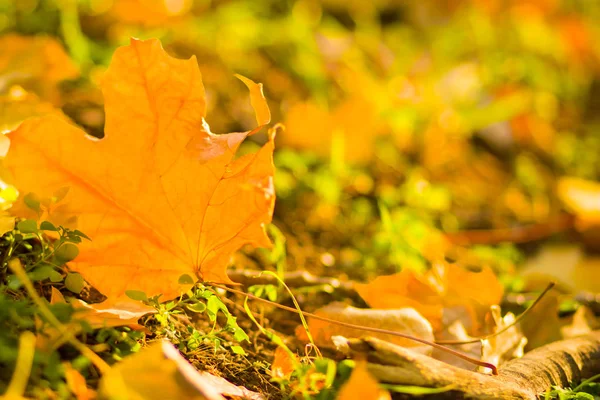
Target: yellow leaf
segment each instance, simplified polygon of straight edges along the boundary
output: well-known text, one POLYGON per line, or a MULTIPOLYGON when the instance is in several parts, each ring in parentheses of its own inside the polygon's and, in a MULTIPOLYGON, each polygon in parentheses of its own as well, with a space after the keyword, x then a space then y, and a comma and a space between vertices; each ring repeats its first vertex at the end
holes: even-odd
MULTIPOLYGON (((3 164, 12 177, 12 182, 21 194, 32 192, 44 198, 64 187, 70 187, 69 192, 61 202, 61 213, 78 216, 76 227, 92 238, 79 246, 80 254, 70 266, 114 303, 125 299, 125 290, 140 290, 151 296, 161 293, 164 300, 181 294, 178 279, 182 274, 194 275, 204 281, 231 283, 225 271, 231 255, 243 245, 269 246, 270 242, 263 228, 271 219, 274 202, 272 153, 274 145, 272 136, 258 152, 235 159, 236 150, 249 132, 214 135, 205 122, 205 94, 196 60, 177 60, 167 55, 158 40, 132 41, 130 45, 117 50, 103 80, 106 113, 105 138, 101 140, 91 139, 80 129, 54 117, 46 117, 27 121, 9 135, 11 147, 3 164)), ((13 207, 17 215, 26 214, 21 200, 13 207)))
POLYGON ((431 323, 434 329, 440 328, 443 308, 443 302, 441 297, 434 287, 425 279, 414 271, 408 270, 404 270, 394 275, 380 276, 367 284, 356 283, 355 287, 360 296, 373 308, 379 308, 383 309, 409 307, 416 310, 431 323))
POLYGON ((436 331, 442 328, 442 321, 443 309, 447 307, 464 306, 472 313, 476 328, 492 305, 498 304, 501 300, 503 293, 503 286, 489 267, 483 267, 480 272, 472 272, 454 264, 436 263, 431 269, 421 276, 409 270, 405 270, 394 275, 378 277, 368 284, 355 284, 356 289, 359 294, 371 307, 380 308, 391 308, 412 307, 428 319, 436 331))
POLYGON ((592 225, 600 224, 600 183, 577 178, 568 177, 564 177, 558 180, 557 189, 557 194, 559 198, 564 204, 566 208, 577 216, 582 228, 592 225))
POLYGON ((367 370, 367 363, 363 360, 358 360, 349 379, 341 388, 338 395, 338 400, 390 400, 391 398, 390 393, 379 387, 377 382, 367 370))
POLYGON ((206 372, 199 372, 183 358, 177 349, 167 341, 163 340, 155 343, 126 358, 111 369, 100 381, 99 392, 101 398, 136 400, 192 399, 224 400, 223 395, 259 400, 263 397, 242 387, 236 386, 221 378, 212 375, 206 372))

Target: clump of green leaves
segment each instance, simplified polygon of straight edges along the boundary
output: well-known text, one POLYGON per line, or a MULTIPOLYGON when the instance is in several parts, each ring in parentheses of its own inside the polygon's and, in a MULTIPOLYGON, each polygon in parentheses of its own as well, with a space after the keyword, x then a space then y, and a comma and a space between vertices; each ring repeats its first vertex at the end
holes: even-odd
POLYGON ((593 400, 600 397, 600 383, 595 381, 600 380, 600 374, 599 374, 583 381, 577 385, 573 385, 569 388, 561 388, 557 386, 553 386, 552 389, 547 391, 545 395, 546 400, 556 399, 563 400, 593 400))
MULTIPOLYGON (((243 347, 235 343, 249 342, 249 337, 238 324, 236 319, 218 295, 213 291, 201 284, 197 284, 177 299, 161 303, 160 296, 148 297, 144 292, 131 290, 126 292, 127 296, 134 300, 140 301, 155 308, 157 311, 146 324, 158 336, 166 337, 185 354, 196 350, 209 342, 215 351, 226 348, 236 354, 245 355, 243 347), (203 313, 213 325, 207 330, 200 328, 200 324, 190 324, 185 322, 196 318, 203 313)), ((188 274, 180 276, 179 283, 183 285, 195 283, 188 274)))
POLYGON ((68 339, 60 335, 53 323, 48 319, 51 315, 61 324, 69 327, 70 331, 77 332, 82 341, 90 346, 108 362, 113 362, 139 349, 144 333, 125 328, 107 328, 93 331, 88 324, 75 318, 76 312, 69 303, 41 304, 31 297, 25 287, 33 288, 43 298, 49 294, 51 287, 78 295, 86 284, 79 273, 69 272, 65 264, 77 257, 79 244, 84 240, 91 240, 82 232, 55 225, 48 221, 19 220, 14 230, 0 237, 0 254, 2 262, 0 266, 0 394, 5 392, 14 375, 17 362, 23 349, 19 347, 20 339, 30 331, 34 334, 35 349, 31 344, 33 356, 27 388, 24 394, 36 398, 46 398, 51 397, 72 398, 71 389, 66 382, 65 373, 68 367, 74 369, 93 385, 98 374, 91 362, 71 345, 68 339), (8 265, 17 260, 24 273, 17 275, 8 265))

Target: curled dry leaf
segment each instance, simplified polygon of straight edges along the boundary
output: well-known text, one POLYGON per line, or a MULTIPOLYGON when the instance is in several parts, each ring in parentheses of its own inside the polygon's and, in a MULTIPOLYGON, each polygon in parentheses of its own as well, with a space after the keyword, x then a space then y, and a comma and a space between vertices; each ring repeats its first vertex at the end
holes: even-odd
POLYGON ((224 396, 239 397, 255 400, 260 400, 264 398, 259 394, 234 385, 222 378, 217 377, 206 372, 199 372, 183 357, 175 347, 166 340, 162 340, 153 344, 126 358, 111 369, 108 373, 103 376, 99 386, 99 393, 101 398, 119 398, 152 400, 175 399, 188 399, 225 400, 224 396))
MULTIPOLYGON (((504 332, 489 338, 482 341, 482 353, 481 360, 498 366, 505 362, 515 358, 523 357, 525 345, 527 344, 527 339, 521 331, 518 325, 513 325, 504 332)), ((491 311, 494 326, 491 332, 495 333, 500 331, 508 326, 513 324, 515 320, 515 315, 509 312, 502 318, 500 306, 492 306, 491 311)), ((480 367, 480 371, 489 373, 489 369, 480 367)))
MULTIPOLYGON (((145 315, 157 312, 155 308, 145 305, 140 302, 130 302, 118 303, 110 305, 103 304, 89 304, 79 299, 71 299, 70 303, 75 309, 74 319, 87 322, 93 328, 102 328, 124 326, 128 326, 133 329, 145 329, 142 325, 138 324, 138 320, 145 315)), ((63 295, 54 287, 52 287, 50 303, 54 304, 67 302, 63 295)))
POLYGON ((391 396, 389 392, 379 387, 377 380, 367 371, 367 362, 364 360, 358 360, 355 367, 352 372, 349 379, 341 388, 338 395, 338 400, 390 400, 391 396))
MULTIPOLYGON (((338 321, 367 327, 383 329, 401 333, 429 341, 433 341, 433 333, 430 323, 413 308, 391 309, 359 309, 339 302, 335 302, 315 311, 316 315, 338 321)), ((431 354, 431 347, 415 341, 387 334, 367 331, 342 326, 308 317, 309 330, 316 344, 320 346, 333 347, 332 336, 342 336, 348 338, 359 338, 365 336, 376 337, 424 354, 431 354)), ((308 341, 308 337, 302 325, 296 328, 296 334, 301 340, 308 341)))
MULTIPOLYGON (((79 245, 80 254, 71 266, 113 303, 126 299, 124 290, 140 290, 151 296, 162 293, 164 300, 181 294, 178 279, 182 274, 194 275, 204 281, 232 283, 225 273, 231 254, 244 245, 271 246, 263 227, 271 220, 274 202, 272 153, 274 146, 274 134, 270 134, 269 141, 256 153, 235 158, 237 148, 251 132, 214 135, 204 120, 206 104, 203 84, 195 58, 180 60, 168 56, 157 40, 132 40, 131 44, 117 50, 102 82, 106 114, 105 139, 94 140, 81 130, 58 118, 46 117, 27 121, 9 135, 11 145, 3 164, 14 185, 22 195, 32 192, 44 198, 64 187, 71 188, 61 203, 61 212, 78 216, 77 228, 93 239, 79 245)), ((261 99, 251 87, 260 122, 266 122, 266 104, 260 104, 261 99)), ((17 216, 27 215, 22 196, 13 209, 17 216)))

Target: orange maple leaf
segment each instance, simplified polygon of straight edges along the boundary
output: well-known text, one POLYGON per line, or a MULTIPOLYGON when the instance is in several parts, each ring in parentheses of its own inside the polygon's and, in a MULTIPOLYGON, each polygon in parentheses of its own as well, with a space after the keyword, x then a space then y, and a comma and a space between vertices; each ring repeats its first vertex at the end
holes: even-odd
MULTIPOLYGON (((179 295, 178 278, 183 274, 195 275, 203 281, 230 283, 225 270, 231 254, 245 244, 260 246, 271 245, 263 227, 270 222, 274 205, 273 172, 273 135, 258 152, 234 159, 237 148, 246 137, 255 131, 217 135, 211 133, 205 121, 205 98, 201 75, 194 57, 188 60, 178 60, 167 55, 158 40, 132 40, 130 45, 117 50, 102 82, 106 114, 105 139, 92 139, 80 129, 58 118, 46 117, 27 121, 9 135, 11 146, 3 165, 12 177, 12 182, 22 195, 32 192, 41 197, 50 196, 62 187, 70 187, 69 192, 57 208, 44 211, 78 216, 77 227, 93 239, 80 245, 80 253, 71 266, 113 302, 122 298, 126 290, 142 290, 149 296, 161 293, 164 300, 179 295)), ((260 123, 267 124, 266 101, 260 92, 261 86, 247 80, 260 123)), ((13 207, 16 215, 27 215, 22 197, 13 207)))

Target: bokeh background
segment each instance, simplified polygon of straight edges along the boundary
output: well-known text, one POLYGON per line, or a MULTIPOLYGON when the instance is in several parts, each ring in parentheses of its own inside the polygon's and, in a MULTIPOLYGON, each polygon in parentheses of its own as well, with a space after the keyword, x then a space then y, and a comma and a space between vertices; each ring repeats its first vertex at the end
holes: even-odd
MULTIPOLYGON (((593 189, 600 171, 600 3, 586 0, 431 0, 411 1, 389 0, 263 0, 0 0, 0 128, 6 132, 27 116, 62 112, 93 135, 103 136, 101 78, 115 49, 132 38, 160 38, 170 55, 185 58, 196 55, 208 96, 208 121, 215 133, 251 129, 255 123, 244 86, 232 74, 239 73, 263 84, 275 121, 286 127, 278 133, 276 158, 278 199, 273 234, 287 239, 290 264, 319 273, 333 266, 346 274, 363 278, 405 268, 424 269, 445 233, 479 229, 508 232, 503 241, 491 237, 459 239, 475 245, 474 251, 502 275, 510 276, 532 250, 511 236, 509 231, 533 224, 544 237, 569 222, 564 211, 573 211, 572 191, 593 189)), ((567 240, 585 244, 585 252, 595 251, 594 235, 582 234, 567 240)), ((509 286, 523 284, 519 279, 506 278, 509 286)), ((588 200, 600 203, 597 193, 588 200)))

